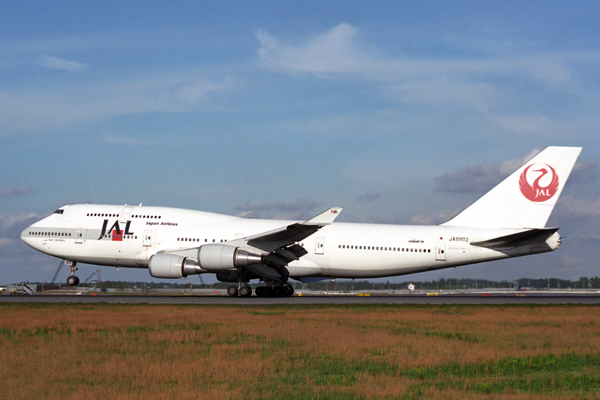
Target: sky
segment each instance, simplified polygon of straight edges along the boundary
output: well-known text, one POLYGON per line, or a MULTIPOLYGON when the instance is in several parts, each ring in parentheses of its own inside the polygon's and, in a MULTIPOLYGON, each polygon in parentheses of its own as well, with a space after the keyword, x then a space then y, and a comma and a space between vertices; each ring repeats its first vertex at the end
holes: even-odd
MULTIPOLYGON (((23 245, 18 235, 27 226, 66 203, 135 204, 175 207, 262 218, 307 219, 332 206, 345 207, 339 221, 434 225, 449 220, 543 148, 552 145, 584 147, 580 159, 547 225, 560 227, 565 241, 557 252, 392 279, 398 281, 449 278, 504 279, 557 277, 570 279, 600 275, 596 254, 600 246, 600 187, 598 183, 600 112, 600 3, 593 1, 378 1, 198 2, 184 1, 2 1, 0 9, 0 283, 50 280, 60 261, 23 245)), ((103 280, 148 280, 147 271, 102 267, 103 280)), ((79 276, 84 278, 97 268, 81 264, 79 276)))

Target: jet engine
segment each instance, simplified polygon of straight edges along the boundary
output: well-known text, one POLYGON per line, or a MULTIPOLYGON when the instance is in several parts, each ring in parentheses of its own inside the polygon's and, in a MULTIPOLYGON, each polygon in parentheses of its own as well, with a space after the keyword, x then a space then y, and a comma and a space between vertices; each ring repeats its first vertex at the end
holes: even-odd
POLYGON ((261 255, 253 254, 235 247, 223 244, 207 244, 200 247, 198 251, 198 261, 201 269, 213 272, 218 271, 223 271, 255 264, 260 264, 262 260, 261 255))
POLYGON ((170 254, 155 254, 150 258, 148 267, 151 276, 158 278, 171 278, 177 279, 190 275, 208 272, 204 270, 194 261, 182 256, 170 254))

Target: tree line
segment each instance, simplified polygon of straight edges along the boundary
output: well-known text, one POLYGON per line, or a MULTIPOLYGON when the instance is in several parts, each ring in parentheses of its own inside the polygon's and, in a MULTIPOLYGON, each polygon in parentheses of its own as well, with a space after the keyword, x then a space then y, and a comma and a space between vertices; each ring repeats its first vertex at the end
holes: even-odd
MULTIPOLYGON (((408 280, 401 282, 376 282, 365 280, 334 280, 328 279, 304 284, 297 281, 290 281, 295 288, 316 291, 336 291, 347 292, 373 290, 406 290, 411 283, 417 290, 447 290, 516 288, 521 289, 583 289, 600 288, 600 277, 581 277, 577 280, 573 280, 554 278, 523 278, 516 280, 504 280, 500 281, 477 279, 444 279, 425 281, 418 281, 408 280)), ((86 286, 94 285, 98 288, 131 289, 183 289, 187 288, 202 289, 224 289, 232 284, 221 282, 211 284, 170 282, 110 281, 90 283, 86 286)))

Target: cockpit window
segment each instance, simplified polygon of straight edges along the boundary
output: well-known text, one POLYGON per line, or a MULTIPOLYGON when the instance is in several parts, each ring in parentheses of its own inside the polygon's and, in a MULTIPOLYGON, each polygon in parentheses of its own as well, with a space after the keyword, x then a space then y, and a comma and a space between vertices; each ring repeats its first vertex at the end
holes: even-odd
POLYGON ((63 214, 64 212, 64 210, 62 209, 57 209, 57 210, 52 213, 55 214, 63 214))

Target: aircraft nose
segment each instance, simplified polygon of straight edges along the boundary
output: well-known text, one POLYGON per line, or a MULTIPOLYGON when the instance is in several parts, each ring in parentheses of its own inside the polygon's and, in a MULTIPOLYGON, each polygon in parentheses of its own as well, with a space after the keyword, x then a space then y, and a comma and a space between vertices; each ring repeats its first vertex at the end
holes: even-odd
POLYGON ((20 236, 22 241, 29 246, 33 248, 36 248, 33 240, 34 236, 32 234, 32 226, 29 226, 22 231, 20 236))

